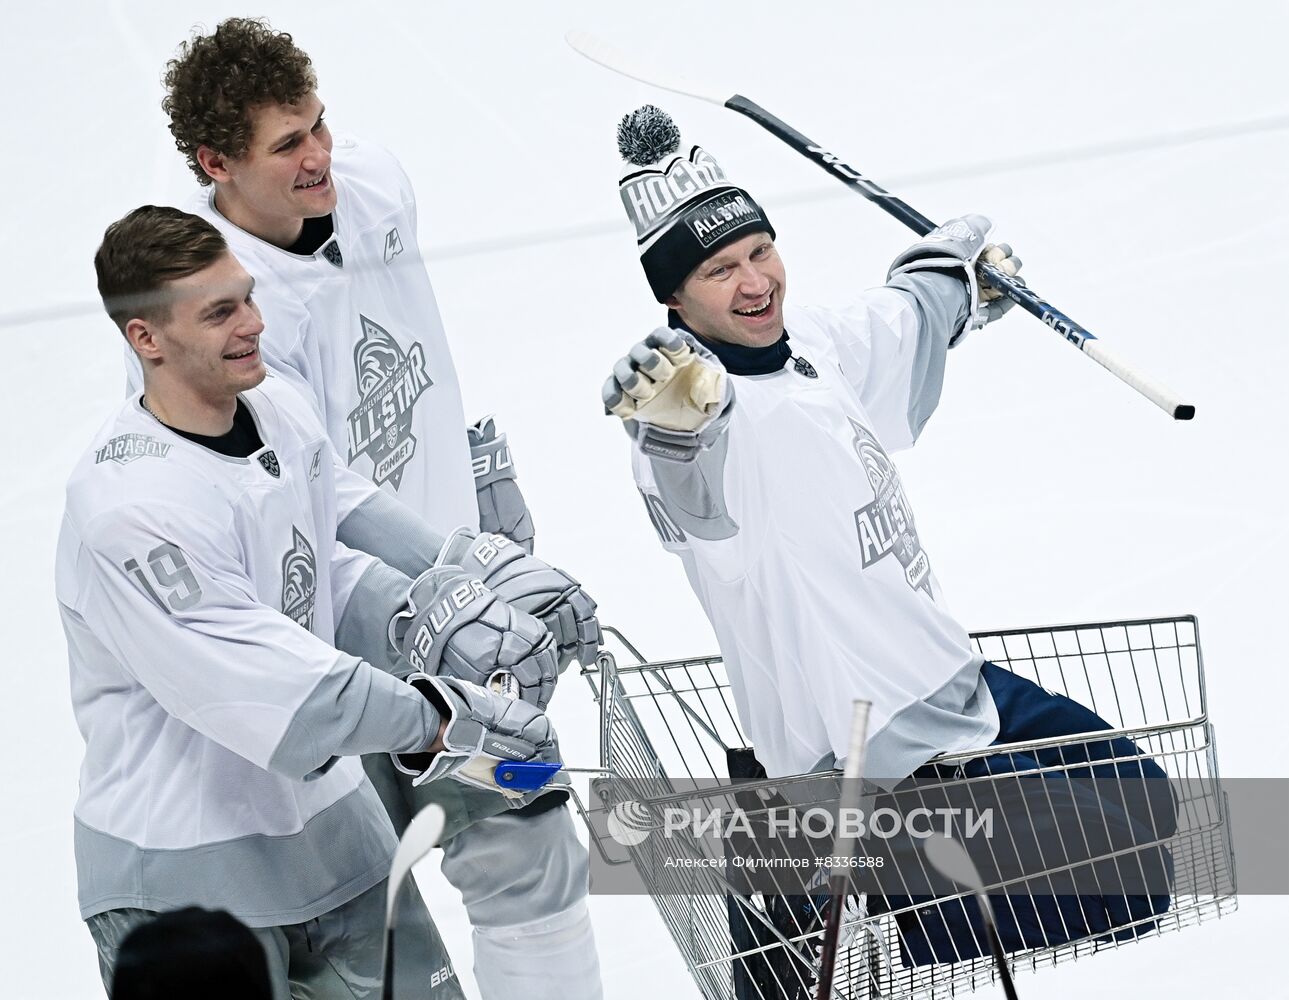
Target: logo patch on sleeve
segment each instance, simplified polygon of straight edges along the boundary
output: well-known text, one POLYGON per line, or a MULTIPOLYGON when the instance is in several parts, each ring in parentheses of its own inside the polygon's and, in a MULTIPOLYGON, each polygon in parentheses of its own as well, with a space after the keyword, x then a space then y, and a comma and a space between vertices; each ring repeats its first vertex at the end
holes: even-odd
POLYGON ((140 458, 151 457, 165 460, 173 445, 164 443, 146 434, 131 433, 118 436, 111 439, 95 452, 95 464, 111 461, 124 465, 140 458))
POLYGON ((912 589, 922 590, 931 598, 929 558, 920 544, 911 508, 905 496, 897 470, 869 429, 850 419, 850 423, 855 434, 853 445, 875 493, 875 500, 854 513, 861 553, 862 566, 865 570, 888 555, 893 555, 903 568, 906 580, 912 589))
POLYGON ((386 235, 384 249, 384 263, 388 264, 397 256, 403 252, 403 245, 397 228, 393 228, 386 235))

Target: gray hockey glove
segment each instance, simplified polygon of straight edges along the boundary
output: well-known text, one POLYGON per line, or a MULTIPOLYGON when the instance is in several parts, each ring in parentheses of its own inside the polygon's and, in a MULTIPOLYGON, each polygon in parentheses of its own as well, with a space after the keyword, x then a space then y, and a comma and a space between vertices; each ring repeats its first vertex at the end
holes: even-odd
POLYGON ((948 270, 966 278, 970 297, 969 318, 965 326, 950 339, 949 346, 955 346, 971 331, 999 318, 1015 304, 1001 292, 982 282, 977 269, 980 262, 992 264, 1010 276, 1015 276, 1023 264, 1007 244, 990 244, 986 242, 993 225, 986 216, 973 214, 949 221, 928 233, 923 239, 899 255, 891 265, 887 279, 920 270, 948 270))
POLYGON ((447 724, 442 739, 444 749, 436 753, 424 752, 391 755, 397 768, 407 774, 415 775, 414 786, 449 776, 462 782, 517 798, 523 794, 500 787, 495 780, 496 767, 501 763, 533 761, 559 764, 560 756, 554 728, 547 717, 535 707, 454 677, 436 677, 419 672, 408 676, 407 681, 432 703, 447 724))
POLYGON ((455 677, 486 687, 498 674, 511 673, 519 686, 520 698, 543 709, 552 696, 558 674, 557 651, 552 636, 539 620, 505 602, 474 575, 455 565, 435 565, 411 583, 406 606, 389 621, 389 641, 417 670, 428 674, 455 677))
POLYGON ((627 430, 646 454, 678 462, 690 462, 718 439, 728 423, 734 402, 733 385, 719 360, 692 336, 669 328, 657 328, 616 363, 601 392, 606 411, 623 419, 627 430))
POLYGON ((506 435, 497 433, 493 416, 489 415, 467 429, 474 478, 481 531, 505 535, 531 555, 534 547, 534 527, 528 507, 518 486, 506 435))
POLYGON ((573 659, 586 666, 593 663, 603 638, 595 613, 597 605, 570 575, 526 553, 504 536, 482 533, 477 536, 465 529, 458 529, 445 542, 438 560, 463 567, 466 572, 481 579, 496 595, 512 607, 536 617, 551 634, 558 652, 558 663, 561 673, 573 659))

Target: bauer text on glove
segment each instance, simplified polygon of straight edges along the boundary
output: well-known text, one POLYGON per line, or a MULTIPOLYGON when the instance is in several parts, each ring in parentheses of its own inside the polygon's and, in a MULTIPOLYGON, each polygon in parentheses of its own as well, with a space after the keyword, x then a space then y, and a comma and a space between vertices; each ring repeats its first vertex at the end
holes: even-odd
POLYGON ((411 584, 405 608, 390 620, 389 641, 418 672, 455 677, 486 686, 496 674, 513 674, 523 700, 544 708, 553 693, 558 672, 557 652, 552 636, 541 622, 504 601, 476 576, 455 565, 434 565, 411 584))
POLYGON ((503 536, 485 533, 475 535, 465 529, 458 529, 447 540, 439 557, 440 562, 461 566, 466 572, 474 575, 507 604, 540 620, 553 637, 561 670, 574 659, 585 666, 593 663, 602 640, 595 602, 570 575, 529 554, 503 536))

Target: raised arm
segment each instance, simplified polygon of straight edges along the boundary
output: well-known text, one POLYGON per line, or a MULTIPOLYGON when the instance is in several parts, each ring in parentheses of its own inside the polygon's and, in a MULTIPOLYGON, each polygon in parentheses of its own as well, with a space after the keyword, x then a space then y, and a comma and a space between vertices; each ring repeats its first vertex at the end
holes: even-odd
POLYGON ((833 313, 807 309, 825 326, 838 348, 843 373, 856 391, 887 446, 893 450, 912 445, 939 403, 947 350, 961 343, 966 334, 1002 316, 1013 303, 981 283, 975 269, 982 261, 992 263, 1013 276, 1022 264, 1007 245, 988 245, 989 220, 976 214, 947 222, 896 257, 889 270, 886 284, 866 292, 855 306, 833 313))

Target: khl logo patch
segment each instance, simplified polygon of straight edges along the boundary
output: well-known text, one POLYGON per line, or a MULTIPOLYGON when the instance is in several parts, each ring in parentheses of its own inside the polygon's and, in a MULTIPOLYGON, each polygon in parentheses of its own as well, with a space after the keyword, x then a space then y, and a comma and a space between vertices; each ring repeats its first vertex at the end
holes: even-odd
POLYGON ((411 432, 414 404, 433 383, 425 368, 424 348, 415 342, 406 353, 386 330, 366 317, 359 315, 363 334, 354 351, 357 384, 363 400, 347 417, 349 445, 347 462, 351 465, 362 454, 373 461, 373 479, 378 486, 390 481, 395 490, 399 487, 404 467, 414 454, 416 439, 411 432))
POLYGON ((283 583, 282 592, 282 613, 299 624, 307 630, 311 630, 316 596, 316 562, 314 552, 307 538, 293 525, 293 548, 283 557, 282 568, 283 583))
POLYGON ((280 466, 277 458, 275 454, 272 450, 266 450, 258 456, 257 460, 269 475, 275 478, 280 478, 280 466))
POLYGON ((796 356, 792 358, 794 370, 806 378, 817 379, 818 375, 816 370, 810 362, 803 356, 796 356))
POLYGON ((334 237, 324 245, 321 250, 322 255, 329 263, 338 268, 344 268, 343 256, 338 242, 334 237))
POLYGON ((884 557, 893 554, 903 568, 907 583, 915 590, 921 589, 931 598, 929 558, 921 546, 910 507, 903 491, 898 472, 871 432, 852 419, 848 418, 855 435, 853 445, 875 493, 875 501, 854 512, 862 559, 862 566, 865 570, 884 557))

